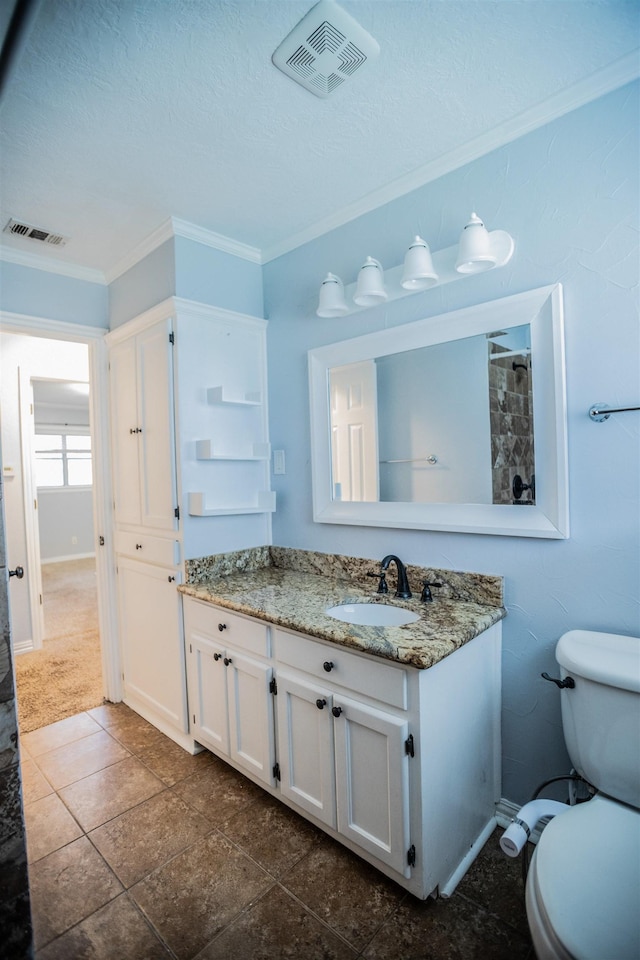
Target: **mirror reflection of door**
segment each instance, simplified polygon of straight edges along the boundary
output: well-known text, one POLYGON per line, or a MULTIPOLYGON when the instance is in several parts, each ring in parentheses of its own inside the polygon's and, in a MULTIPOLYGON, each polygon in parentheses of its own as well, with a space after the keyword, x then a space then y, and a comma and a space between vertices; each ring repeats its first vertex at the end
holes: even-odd
POLYGON ((334 500, 357 501, 377 501, 379 496, 378 473, 377 387, 376 378, 376 365, 372 359, 361 362, 333 368, 330 374, 330 395, 333 496, 334 500))

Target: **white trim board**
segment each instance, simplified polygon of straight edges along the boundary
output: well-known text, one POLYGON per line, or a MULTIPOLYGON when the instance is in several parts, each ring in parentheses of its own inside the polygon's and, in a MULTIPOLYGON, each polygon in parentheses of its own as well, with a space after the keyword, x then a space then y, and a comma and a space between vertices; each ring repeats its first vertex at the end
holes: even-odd
POLYGON ((92 552, 59 556, 43 559, 41 557, 41 565, 43 566, 51 564, 87 559, 96 557, 96 551, 92 552))

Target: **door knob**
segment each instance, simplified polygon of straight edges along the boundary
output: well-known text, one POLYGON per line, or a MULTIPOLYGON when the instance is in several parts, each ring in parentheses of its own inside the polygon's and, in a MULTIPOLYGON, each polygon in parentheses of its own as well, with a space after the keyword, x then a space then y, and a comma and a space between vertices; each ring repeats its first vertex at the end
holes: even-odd
POLYGON ((24 576, 24 570, 22 566, 17 566, 15 570, 9 570, 9 577, 16 577, 21 580, 24 576))

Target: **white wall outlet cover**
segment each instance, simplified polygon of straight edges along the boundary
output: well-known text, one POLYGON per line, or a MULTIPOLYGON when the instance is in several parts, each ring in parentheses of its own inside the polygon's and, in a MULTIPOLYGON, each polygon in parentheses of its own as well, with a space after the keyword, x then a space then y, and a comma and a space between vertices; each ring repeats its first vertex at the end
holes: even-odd
POLYGON ((376 58, 380 51, 378 43, 360 24, 332 0, 321 0, 305 16, 281 43, 272 56, 272 61, 276 67, 318 97, 327 98, 340 86, 362 70, 368 62, 376 58))

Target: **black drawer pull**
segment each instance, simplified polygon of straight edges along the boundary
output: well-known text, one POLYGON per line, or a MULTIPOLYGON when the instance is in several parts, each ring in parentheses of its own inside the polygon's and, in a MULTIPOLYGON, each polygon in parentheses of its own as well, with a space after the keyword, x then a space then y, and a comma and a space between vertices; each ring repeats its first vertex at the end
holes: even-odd
POLYGON ((213 657, 216 662, 222 658, 222 654, 218 653, 214 653, 213 657))
POLYGON ((330 661, 325 661, 323 664, 323 669, 327 672, 331 672, 334 666, 334 663, 330 661))
POLYGON ((324 699, 318 698, 316 701, 316 705, 318 709, 322 710, 326 704, 327 703, 326 699, 324 699))
POLYGON ((141 550, 142 548, 142 544, 136 543, 135 545, 135 549, 137 550, 141 550))
POLYGON ((225 667, 231 664, 233 659, 225 657, 224 660, 225 667))
POLYGON ((227 627, 226 623, 218 623, 218 629, 220 632, 224 631, 227 627))
POLYGON ((339 717, 342 713, 343 712, 342 708, 338 706, 334 706, 333 708, 332 706, 332 713, 335 718, 339 717))

